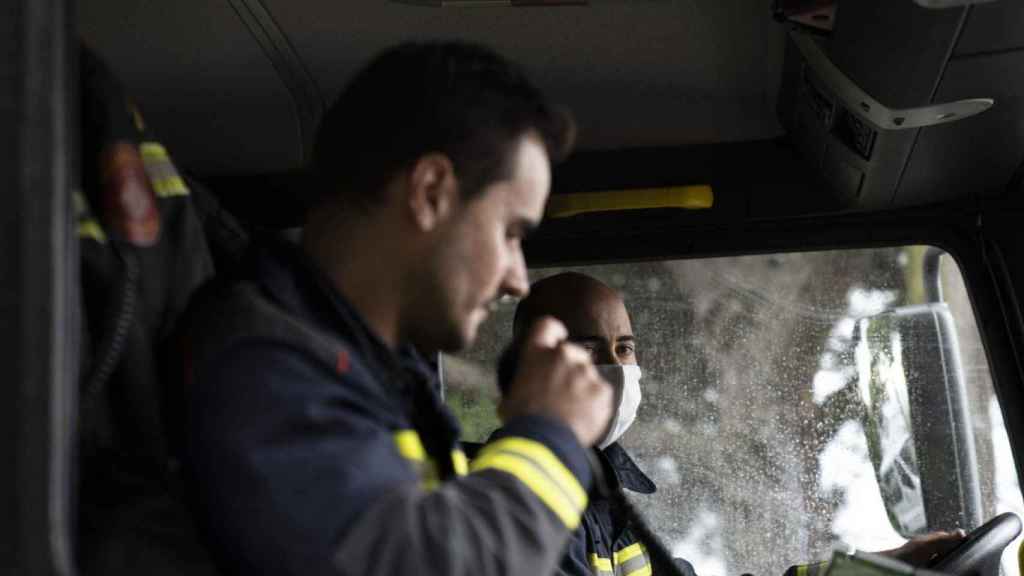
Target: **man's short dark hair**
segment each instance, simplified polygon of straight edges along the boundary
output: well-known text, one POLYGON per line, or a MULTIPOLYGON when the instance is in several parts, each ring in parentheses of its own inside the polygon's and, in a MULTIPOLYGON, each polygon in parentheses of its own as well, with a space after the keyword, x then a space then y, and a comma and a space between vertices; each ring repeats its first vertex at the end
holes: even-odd
POLYGON ((469 198, 493 182, 509 177, 512 146, 529 130, 539 134, 552 162, 561 161, 573 146, 575 127, 568 112, 549 103, 519 68, 486 47, 456 42, 405 44, 384 52, 357 74, 323 118, 317 134, 314 151, 314 164, 323 193, 359 205, 372 204, 389 179, 427 153, 438 152, 450 157, 463 194, 469 198))

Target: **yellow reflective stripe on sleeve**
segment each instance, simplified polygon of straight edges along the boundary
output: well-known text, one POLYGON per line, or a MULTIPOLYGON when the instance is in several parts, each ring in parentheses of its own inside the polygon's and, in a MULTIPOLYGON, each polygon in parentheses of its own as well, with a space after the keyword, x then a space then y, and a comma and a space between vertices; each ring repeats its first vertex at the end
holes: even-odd
POLYGON ((159 198, 164 198, 188 196, 191 193, 180 176, 171 176, 163 178, 155 178, 151 179, 155 194, 159 198))
POLYGON ((393 436, 396 447, 401 456, 412 463, 415 470, 420 476, 422 487, 426 490, 434 490, 440 486, 440 479, 437 466, 434 460, 428 457, 419 435, 415 430, 408 429, 394 432, 393 436))
POLYGON ((541 443, 523 438, 510 437, 501 439, 486 446, 470 468, 474 471, 489 469, 498 469, 513 475, 522 482, 555 513, 569 529, 574 529, 580 524, 580 520, 587 503, 587 495, 577 479, 549 449, 541 443))
POLYGON ((808 570, 808 566, 806 565, 798 565, 796 568, 796 576, 807 576, 808 570))
POLYGON ((107 242, 107 237, 102 227, 99 223, 93 216, 89 208, 88 202, 83 193, 79 190, 72 190, 72 202, 77 222, 77 233, 80 239, 91 239, 101 244, 107 242))
POLYGON ((452 460, 455 473, 459 476, 464 476, 468 474, 469 466, 468 459, 465 453, 460 449, 455 449, 452 453, 452 460))
POLYGON ((418 433, 414 430, 399 430, 394 433, 394 440, 399 453, 408 460, 416 462, 424 462, 426 459, 426 452, 418 433))
POLYGON ((642 567, 630 572, 624 572, 621 576, 652 576, 652 568, 649 563, 645 563, 642 567))
POLYGON ((575 476, 551 450, 539 442, 525 438, 517 437, 506 437, 485 446, 480 455, 488 454, 494 451, 505 451, 520 455, 532 461, 553 478, 571 499, 571 503, 582 511, 587 507, 587 494, 575 476))
POLYGON ((643 554, 644 550, 640 543, 635 543, 614 553, 614 563, 619 564, 623 563, 630 559, 639 555, 643 554))
POLYGON ((95 219, 89 219, 78 223, 77 231, 79 238, 91 239, 102 244, 107 242, 107 238, 102 228, 95 219))
POLYGON ((188 196, 190 192, 183 179, 174 166, 169 154, 162 144, 151 141, 139 143, 139 148, 146 170, 152 184, 155 193, 158 198, 166 198, 188 196))
POLYGON ((598 574, 612 574, 614 573, 611 559, 599 557, 595 552, 590 555, 590 561, 591 565, 598 574))
POLYGON ((88 217, 90 214, 88 203, 84 195, 81 191, 76 189, 72 191, 72 202, 76 218, 81 219, 88 217))
POLYGON ((578 528, 583 510, 573 506, 569 498, 554 481, 532 462, 521 456, 504 452, 497 452, 482 456, 475 461, 473 467, 474 471, 489 469, 501 470, 514 476, 524 484, 543 502, 547 505, 570 530, 578 528))
POLYGON ((139 146, 140 153, 144 160, 169 160, 169 155, 163 145, 157 142, 142 142, 139 146))
POLYGON ((641 543, 637 542, 613 553, 613 557, 616 576, 646 576, 651 574, 651 567, 646 550, 641 543))
MULTIPOLYGON (((407 429, 393 432, 393 438, 397 449, 401 456, 412 463, 416 471, 421 477, 423 488, 430 490, 437 488, 441 485, 439 470, 436 460, 428 455, 419 435, 415 430, 407 429)), ((468 473, 469 465, 467 455, 460 449, 456 448, 451 453, 453 469, 457 475, 464 476, 468 473)))

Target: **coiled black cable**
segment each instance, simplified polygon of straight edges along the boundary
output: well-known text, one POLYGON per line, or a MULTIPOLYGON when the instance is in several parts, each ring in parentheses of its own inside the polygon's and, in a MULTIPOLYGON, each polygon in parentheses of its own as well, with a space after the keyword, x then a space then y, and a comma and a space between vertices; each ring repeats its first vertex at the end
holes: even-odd
POLYGON ((90 411, 102 397, 109 379, 118 365, 123 353, 129 330, 135 318, 138 298, 138 286, 140 274, 140 266, 135 255, 128 250, 117 250, 124 267, 124 272, 121 290, 119 294, 119 305, 117 314, 110 328, 102 337, 94 366, 81 392, 82 412, 90 411))

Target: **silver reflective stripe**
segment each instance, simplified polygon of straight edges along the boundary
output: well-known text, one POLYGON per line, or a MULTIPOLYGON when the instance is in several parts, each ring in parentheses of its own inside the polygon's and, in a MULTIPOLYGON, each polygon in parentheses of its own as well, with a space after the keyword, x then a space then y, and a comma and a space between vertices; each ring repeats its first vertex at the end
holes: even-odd
POLYGON ((628 576, 637 573, 650 563, 645 552, 615 566, 615 576, 628 576))

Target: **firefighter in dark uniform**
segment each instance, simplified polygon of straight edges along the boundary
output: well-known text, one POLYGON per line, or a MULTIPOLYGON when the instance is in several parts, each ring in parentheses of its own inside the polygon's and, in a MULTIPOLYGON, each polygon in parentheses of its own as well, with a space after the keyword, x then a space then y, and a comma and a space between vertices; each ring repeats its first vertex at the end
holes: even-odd
MULTIPOLYGON (((516 310, 513 330, 515 339, 522 337, 533 322, 542 317, 552 317, 563 323, 569 332, 569 340, 583 347, 591 357, 601 375, 612 384, 615 391, 615 410, 610 426, 594 447, 605 477, 612 490, 624 489, 643 494, 655 493, 656 487, 618 442, 635 418, 641 399, 641 371, 637 363, 637 348, 629 314, 620 293, 594 278, 577 272, 565 272, 534 282, 528 296, 521 301, 516 310)), ((561 573, 574 576, 643 576, 655 573, 647 550, 630 528, 630 519, 608 498, 594 496, 570 542, 560 567, 561 573)), ((903 547, 881 553, 915 564, 922 564, 935 555, 957 544, 963 537, 963 532, 951 533, 937 532, 911 541, 903 547)), ((828 562, 792 566, 784 576, 819 576, 825 573, 828 562)), ((681 573, 694 576, 694 568, 688 561, 675 557, 674 562, 681 573)), ((499 384, 506 393, 507 382, 499 377, 499 384)))
MULTIPOLYGON (((637 363, 636 344, 629 316, 621 296, 614 290, 590 276, 569 271, 533 283, 529 295, 517 306, 513 330, 515 338, 521 338, 532 323, 544 316, 555 317, 567 327, 570 339, 588 352, 600 373, 615 389, 615 412, 611 424, 596 446, 596 452, 605 476, 612 489, 622 488, 642 494, 655 493, 656 485, 637 465, 618 441, 635 419, 641 398, 640 380, 642 373, 637 363)), ((562 573, 572 575, 604 575, 639 576, 652 574, 652 567, 647 550, 630 529, 628 521, 608 498, 594 497, 584 515, 582 524, 575 532, 560 567, 562 573)), ((677 565, 685 574, 693 574, 693 567, 686 560, 676 559, 677 565)))
POLYGON ((571 145, 571 120, 548 103, 517 68, 487 49, 456 43, 405 45, 382 54, 352 80, 319 127, 314 155, 322 193, 308 216, 300 245, 262 244, 238 271, 202 289, 188 320, 186 462, 190 489, 202 532, 221 568, 228 574, 322 575, 349 574, 549 574, 555 571, 571 532, 580 525, 591 480, 585 451, 606 429, 612 413, 612 391, 581 348, 567 341, 565 327, 550 318, 530 326, 518 377, 499 409, 506 427, 469 466, 459 444, 458 426, 440 400, 434 374, 420 356, 461 349, 472 341, 493 300, 505 294, 523 296, 529 288, 520 240, 540 220, 550 185, 549 159, 560 159, 571 145))

